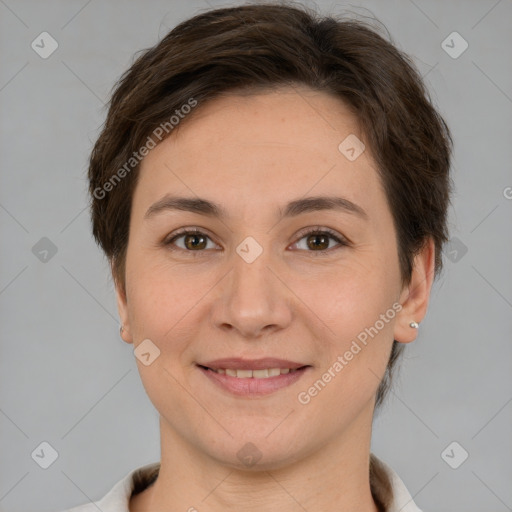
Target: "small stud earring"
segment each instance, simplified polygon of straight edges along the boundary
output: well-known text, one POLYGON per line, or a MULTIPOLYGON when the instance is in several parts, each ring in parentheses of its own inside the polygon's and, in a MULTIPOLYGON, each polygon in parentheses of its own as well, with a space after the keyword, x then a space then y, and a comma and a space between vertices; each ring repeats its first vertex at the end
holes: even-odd
POLYGON ((414 321, 409 324, 411 328, 413 328, 417 329, 419 326, 420 325, 416 322, 414 321))
POLYGON ((122 334, 124 329, 124 328, 121 324, 120 329, 120 335, 122 338, 122 334))

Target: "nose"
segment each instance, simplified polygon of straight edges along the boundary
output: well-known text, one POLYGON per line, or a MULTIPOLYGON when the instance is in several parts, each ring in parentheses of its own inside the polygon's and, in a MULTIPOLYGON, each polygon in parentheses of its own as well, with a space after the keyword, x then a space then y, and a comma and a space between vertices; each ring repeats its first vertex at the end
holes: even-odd
POLYGON ((232 269, 220 284, 219 294, 214 307, 213 320, 215 325, 226 332, 231 331, 237 332, 239 336, 249 339, 256 339, 287 327, 292 319, 291 306, 292 293, 283 283, 267 251, 263 252, 258 258, 250 263, 235 253, 233 257, 233 264, 232 269))

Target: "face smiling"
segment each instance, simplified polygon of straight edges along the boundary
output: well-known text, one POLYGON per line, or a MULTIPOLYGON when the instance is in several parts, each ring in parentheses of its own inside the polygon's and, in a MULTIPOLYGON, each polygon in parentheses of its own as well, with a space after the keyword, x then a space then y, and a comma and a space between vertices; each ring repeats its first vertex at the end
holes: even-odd
POLYGON ((277 468, 325 450, 348 450, 355 438, 369 438, 375 394, 386 367, 393 340, 411 342, 416 334, 408 325, 411 320, 421 321, 426 309, 433 259, 432 246, 419 263, 414 293, 401 288, 395 230, 387 201, 368 148, 352 162, 337 147, 351 133, 362 139, 354 116, 337 98, 307 89, 286 88, 265 94, 224 97, 198 107, 193 118, 186 120, 180 130, 157 146, 143 160, 133 200, 126 264, 126 296, 117 289, 124 340, 136 346, 148 338, 161 352, 148 367, 137 360, 142 382, 161 418, 162 438, 171 444, 181 443, 204 459, 233 467, 244 467, 244 450, 254 450, 261 458, 257 468, 277 468), (343 357, 363 330, 384 324, 351 359, 343 357), (307 392, 330 369, 331 377, 318 393, 307 392), (401 311, 376 324, 396 304, 404 306, 401 311), (305 393, 311 398, 307 404, 297 398, 305 393), (340 355, 346 363, 336 371, 340 355), (308 198, 334 198, 314 202, 308 198))

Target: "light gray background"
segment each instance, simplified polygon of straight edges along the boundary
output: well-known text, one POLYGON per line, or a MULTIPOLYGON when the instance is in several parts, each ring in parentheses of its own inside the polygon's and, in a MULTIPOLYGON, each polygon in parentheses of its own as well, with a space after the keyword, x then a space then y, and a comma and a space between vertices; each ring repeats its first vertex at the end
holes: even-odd
MULTIPOLYGON (((106 261, 92 239, 88 217, 85 173, 87 157, 105 115, 103 105, 112 86, 131 62, 135 51, 154 45, 173 25, 211 6, 234 5, 210 1, 30 1, 0 0, 0 136, 0 225, 1 230, 0 305, 1 310, 0 405, 0 511, 16 512, 55 511, 102 497, 120 478, 139 465, 159 460, 158 417, 141 384, 131 346, 121 341, 115 299, 106 261), (57 51, 44 60, 30 48, 33 40, 45 30, 59 42, 57 51), (40 468, 30 455, 45 440, 58 451, 58 459, 47 469, 40 468), (45 263, 39 260, 31 250, 42 237, 49 237, 59 251, 45 263)), ((434 285, 429 311, 416 342, 408 346, 397 387, 374 424, 373 451, 394 467, 424 511, 512 511, 512 236, 512 188, 512 101, 511 53, 512 45, 512 1, 374 0, 351 3, 318 1, 323 13, 349 9, 365 16, 372 13, 387 26, 396 44, 411 55, 426 80, 435 101, 453 131, 455 141, 454 174, 456 189, 450 216, 451 235, 458 252, 445 259, 445 272, 434 285), (440 453, 455 440, 470 454, 458 470, 447 466, 440 453), (461 34, 470 47, 455 60, 440 45, 453 30, 461 34), (460 252, 461 243, 468 248, 465 255, 460 252)))

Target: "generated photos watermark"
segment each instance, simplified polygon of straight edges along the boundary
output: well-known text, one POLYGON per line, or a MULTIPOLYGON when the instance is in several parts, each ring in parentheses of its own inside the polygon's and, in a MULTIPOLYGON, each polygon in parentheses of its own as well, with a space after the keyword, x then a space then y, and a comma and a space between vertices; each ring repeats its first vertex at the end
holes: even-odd
POLYGON ((369 341, 368 336, 372 339, 396 316, 396 314, 402 310, 402 305, 398 303, 394 303, 385 313, 381 314, 378 320, 370 327, 366 328, 358 334, 351 344, 350 348, 343 353, 343 355, 339 355, 333 363, 306 391, 302 391, 298 393, 297 398, 300 404, 305 405, 309 404, 312 398, 318 395, 326 386, 330 382, 347 366, 369 341))
POLYGON ((168 135, 192 110, 199 103, 193 98, 189 98, 189 100, 178 109, 175 110, 175 115, 172 115, 167 121, 163 122, 153 130, 152 134, 148 136, 144 145, 140 147, 138 151, 134 151, 131 157, 100 187, 96 187, 92 193, 95 198, 100 200, 105 198, 108 192, 112 191, 117 184, 138 165, 149 152, 152 149, 168 135))

